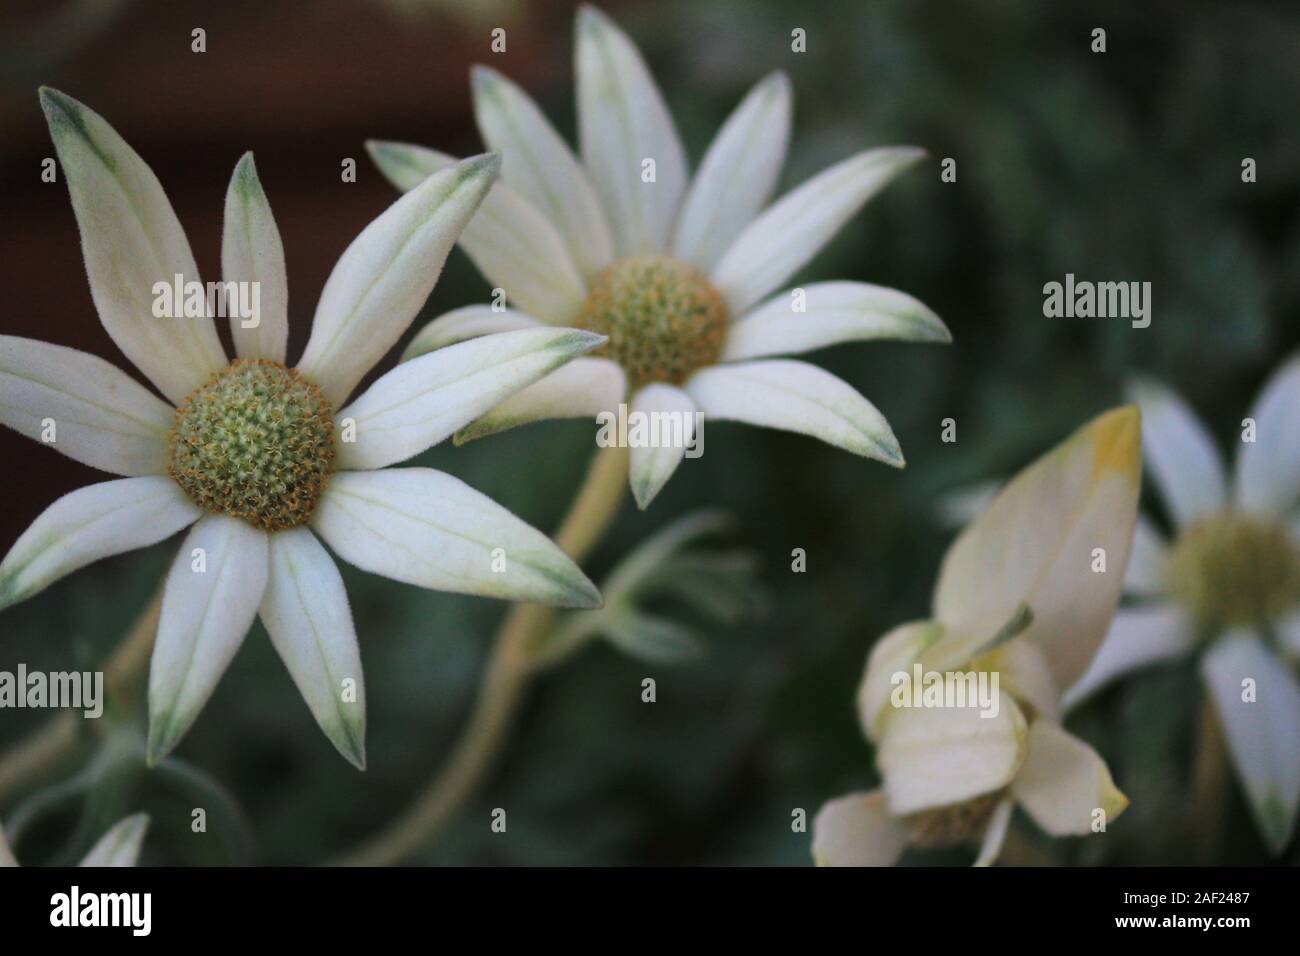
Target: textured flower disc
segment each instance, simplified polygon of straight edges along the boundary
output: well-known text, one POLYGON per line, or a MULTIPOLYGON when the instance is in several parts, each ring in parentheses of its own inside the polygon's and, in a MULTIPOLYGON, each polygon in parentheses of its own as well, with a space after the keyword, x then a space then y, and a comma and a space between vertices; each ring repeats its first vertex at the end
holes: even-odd
POLYGON ((1177 539, 1171 552, 1168 571, 1170 590, 1190 607, 1200 623, 1209 628, 1273 621, 1300 598, 1300 555, 1282 525, 1246 515, 1229 513, 1206 518, 1192 525, 1177 539))
POLYGON ((596 276, 576 322, 578 326, 608 336, 610 341, 594 354, 611 357, 623 367, 633 388, 653 382, 683 383, 694 370, 716 363, 721 353, 726 334, 727 316, 723 299, 700 272, 684 262, 663 256, 628 257, 613 263, 596 276))
POLYGON ((198 506, 209 512, 242 518, 256 527, 270 531, 284 530, 303 523, 312 515, 334 465, 333 410, 316 386, 293 370, 271 361, 238 359, 188 396, 176 410, 171 437, 168 471, 198 506))
POLYGON ((924 810, 907 816, 904 820, 909 829, 913 844, 922 848, 939 848, 959 845, 978 840, 982 835, 1005 792, 1000 790, 980 795, 963 802, 924 810))

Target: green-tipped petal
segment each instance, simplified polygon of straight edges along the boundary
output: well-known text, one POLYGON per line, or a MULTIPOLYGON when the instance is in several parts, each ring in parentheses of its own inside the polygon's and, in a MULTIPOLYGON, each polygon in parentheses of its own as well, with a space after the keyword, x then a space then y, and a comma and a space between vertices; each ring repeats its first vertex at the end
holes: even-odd
POLYGON ((243 154, 235 169, 226 195, 222 245, 223 282, 257 283, 259 309, 254 327, 245 327, 244 316, 231 315, 231 327, 236 353, 240 358, 263 359, 285 364, 288 336, 288 284, 283 245, 271 208, 258 176, 252 152, 243 154))

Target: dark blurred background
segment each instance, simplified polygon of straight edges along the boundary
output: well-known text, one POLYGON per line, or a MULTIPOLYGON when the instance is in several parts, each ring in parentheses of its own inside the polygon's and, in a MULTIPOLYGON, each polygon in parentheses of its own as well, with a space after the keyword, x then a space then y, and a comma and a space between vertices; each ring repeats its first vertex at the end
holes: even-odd
MULTIPOLYGON (((1119 402, 1125 376, 1143 369, 1181 390, 1225 442, 1272 367, 1300 341, 1300 9, 1294 4, 1180 2, 1000 3, 627 1, 604 6, 640 45, 661 84, 694 163, 744 91, 775 67, 792 75, 796 118, 784 187, 867 145, 921 144, 932 159, 877 198, 799 278, 868 280, 916 294, 947 320, 956 341, 949 350, 890 343, 836 347, 815 359, 862 390, 890 418, 910 464, 900 473, 797 436, 720 424, 645 515, 627 509, 589 567, 595 580, 650 530, 700 505, 723 504, 739 518, 734 540, 761 555, 768 610, 743 627, 715 632, 706 657, 679 667, 652 666, 595 646, 537 684, 497 772, 420 863, 801 864, 809 861, 809 835, 791 832, 791 811, 874 782, 870 752, 857 727, 852 699, 869 644, 894 624, 926 615, 937 564, 952 534, 935 515, 944 492, 1015 471, 1096 412, 1119 402), (1070 272, 1087 279, 1153 282, 1153 324, 1140 331, 1121 320, 1043 318, 1041 286, 1070 272), (489 832, 490 808, 508 808, 508 835, 489 832), (640 703, 642 677, 657 677, 659 703, 640 703), (940 183, 941 158, 957 158, 958 182, 940 183), (940 443, 943 418, 957 419, 958 443, 940 443), (1107 53, 1089 52, 1093 27, 1107 30, 1107 53), (791 573, 791 549, 807 549, 808 572, 791 573), (792 28, 807 30, 807 53, 790 52, 792 28), (1257 160, 1258 182, 1242 183, 1242 158, 1257 160)), ((564 134, 574 136, 571 3, 338 0, 209 3, 19 0, 0 12, 0 249, 1 331, 79 347, 127 366, 94 315, 66 184, 40 182, 40 160, 54 153, 35 97, 38 84, 55 85, 100 111, 152 166, 172 199, 207 279, 218 273, 222 203, 231 169, 252 148, 287 248, 293 359, 303 347, 319 289, 350 238, 396 197, 363 152, 365 138, 403 139, 462 154, 478 150, 467 81, 469 64, 487 60, 530 90, 564 134), (507 28, 508 53, 490 53, 490 30, 507 28), (194 27, 207 30, 207 53, 189 51, 194 27), (344 158, 357 159, 357 183, 339 181, 344 158)), ((258 624, 178 754, 194 771, 164 779, 123 763, 92 786, 71 785, 24 844, 35 861, 67 851, 70 825, 82 834, 140 807, 155 815, 145 862, 319 862, 389 820, 444 757, 464 716, 503 604, 417 590, 344 568, 367 671, 369 771, 356 773, 321 735, 258 624), (191 836, 189 808, 221 804, 208 841, 191 836)), ((1104 754, 1133 807, 1101 838, 1050 843, 1022 824, 1007 852, 1011 862, 1202 863, 1185 827, 1200 689, 1191 663, 1152 670, 1102 695, 1071 723, 1104 754)), ((0 670, 88 668, 105 659, 168 566, 175 541, 87 568, 0 616, 0 670)), ((451 471, 542 528, 554 528, 592 452, 590 423, 549 423, 421 456, 418 462, 451 471)), ((3 430, 0 434, 0 549, 5 550, 54 497, 105 476, 3 430)), ((457 250, 416 326, 448 309, 487 298, 486 284, 457 250)), ((1264 853, 1235 790, 1225 808, 1216 862, 1263 862, 1264 853)), ((0 713, 0 748, 31 732, 43 713, 0 713)), ((94 734, 51 781, 72 777, 102 745, 94 734)), ((137 707, 117 716, 127 741, 144 726, 137 707)))

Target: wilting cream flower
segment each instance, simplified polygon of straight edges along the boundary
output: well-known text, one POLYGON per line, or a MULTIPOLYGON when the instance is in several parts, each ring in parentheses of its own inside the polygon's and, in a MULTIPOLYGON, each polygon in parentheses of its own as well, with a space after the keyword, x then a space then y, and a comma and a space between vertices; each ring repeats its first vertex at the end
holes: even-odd
POLYGON ((1132 541, 1140 479, 1138 410, 1128 406, 1102 415, 1014 478, 947 551, 933 598, 933 619, 902 625, 883 637, 872 649, 858 696, 859 718, 874 746, 883 789, 847 795, 824 805, 814 823, 813 856, 822 865, 892 865, 907 847, 981 843, 977 863, 989 864, 997 857, 1016 802, 1047 832, 1057 836, 1086 834, 1114 819, 1128 805, 1098 754, 1059 725, 1060 690, 1077 680, 1100 643, 1115 610, 1132 541), (923 674, 998 675, 996 706, 901 706, 894 694, 897 673, 911 674, 918 664, 923 674))
POLYGON ((0 336, 0 422, 93 467, 127 477, 78 490, 56 501, 22 534, 0 566, 0 608, 25 599, 59 578, 98 559, 156 543, 193 524, 166 580, 149 680, 149 758, 155 761, 172 749, 193 722, 258 614, 322 729, 349 761, 364 766, 365 693, 355 631, 341 576, 317 534, 344 559, 365 570, 426 588, 583 607, 599 605, 597 589, 551 540, 452 476, 425 468, 385 469, 428 448, 520 388, 605 340, 584 330, 534 329, 486 337, 399 366, 345 405, 363 375, 401 336, 431 291, 449 249, 496 176, 496 156, 472 158, 431 177, 369 224, 342 255, 323 289, 307 346, 295 369, 287 366, 287 285, 281 240, 249 153, 237 165, 226 199, 222 262, 226 282, 259 283, 261 314, 255 328, 231 321, 237 359, 227 360, 211 317, 158 318, 152 310, 155 284, 199 280, 185 234, 153 172, 97 113, 48 88, 40 95, 76 211, 94 303, 110 337, 169 400, 168 404, 106 361, 77 350, 16 337, 0 336))
MULTIPOLYGON (((860 152, 817 175, 766 209, 785 156, 791 121, 791 88, 783 72, 762 80, 727 119, 691 181, 683 148, 659 90, 632 41, 603 14, 584 6, 577 16, 577 100, 582 159, 576 157, 525 92, 495 71, 481 66, 473 71, 474 107, 483 140, 503 153, 502 175, 461 237, 462 246, 484 275, 522 311, 470 306, 441 316, 420 332, 406 355, 419 355, 486 332, 572 324, 606 334, 610 341, 595 356, 579 359, 511 398, 457 436, 458 441, 541 419, 595 416, 627 403, 633 413, 675 413, 688 442, 697 413, 807 434, 854 453, 902 466, 902 454, 884 415, 844 381, 808 363, 778 357, 849 341, 886 338, 947 343, 949 331, 926 306, 902 292, 857 282, 820 282, 768 297, 814 256, 871 197, 925 154, 917 148, 891 147, 860 152)), ((456 160, 440 152, 400 143, 371 142, 367 146, 379 167, 399 189, 408 190, 456 160)), ((680 463, 685 449, 680 440, 671 447, 631 447, 630 482, 638 504, 646 508, 680 463)))
POLYGON ((1125 592, 1141 602, 1118 611, 1109 634, 1085 675, 1066 695, 1067 707, 1079 702, 1120 675, 1149 664, 1200 651, 1200 670, 1222 725, 1232 761, 1262 836, 1274 853, 1280 853, 1293 836, 1300 799, 1300 684, 1292 667, 1300 655, 1300 354, 1283 364, 1264 387, 1243 427, 1232 481, 1208 432, 1178 395, 1153 382, 1141 382, 1132 389, 1142 411, 1145 456, 1176 532, 1169 544, 1150 521, 1139 520, 1125 592))
MULTIPOLYGON (((106 832, 79 863, 79 867, 130 867, 136 865, 143 841, 150 821, 148 815, 141 813, 124 818, 106 832)), ((0 867, 15 867, 20 866, 9 846, 2 827, 0 827, 0 867)))

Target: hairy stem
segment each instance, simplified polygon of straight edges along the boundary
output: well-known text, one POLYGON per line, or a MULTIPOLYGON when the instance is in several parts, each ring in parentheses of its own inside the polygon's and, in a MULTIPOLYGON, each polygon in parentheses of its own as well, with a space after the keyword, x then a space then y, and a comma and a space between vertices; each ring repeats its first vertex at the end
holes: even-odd
MULTIPOLYGON (((399 817, 379 833, 332 862, 336 865, 363 866, 392 865, 427 844, 476 788, 502 746, 512 718, 533 673, 535 647, 554 619, 555 610, 540 605, 518 604, 511 609, 500 627, 466 727, 446 763, 399 817)), ((579 564, 611 524, 627 489, 628 450, 604 447, 597 451, 582 486, 555 536, 555 542, 579 564)))
MULTIPOLYGON (((74 750, 79 737, 77 714, 73 711, 64 711, 49 720, 29 738, 13 746, 0 756, 0 804, 44 776, 60 763, 74 750)), ((130 631, 103 666, 105 692, 108 697, 114 697, 135 680, 146 669, 157 628, 163 592, 161 586, 132 625, 130 631)))

